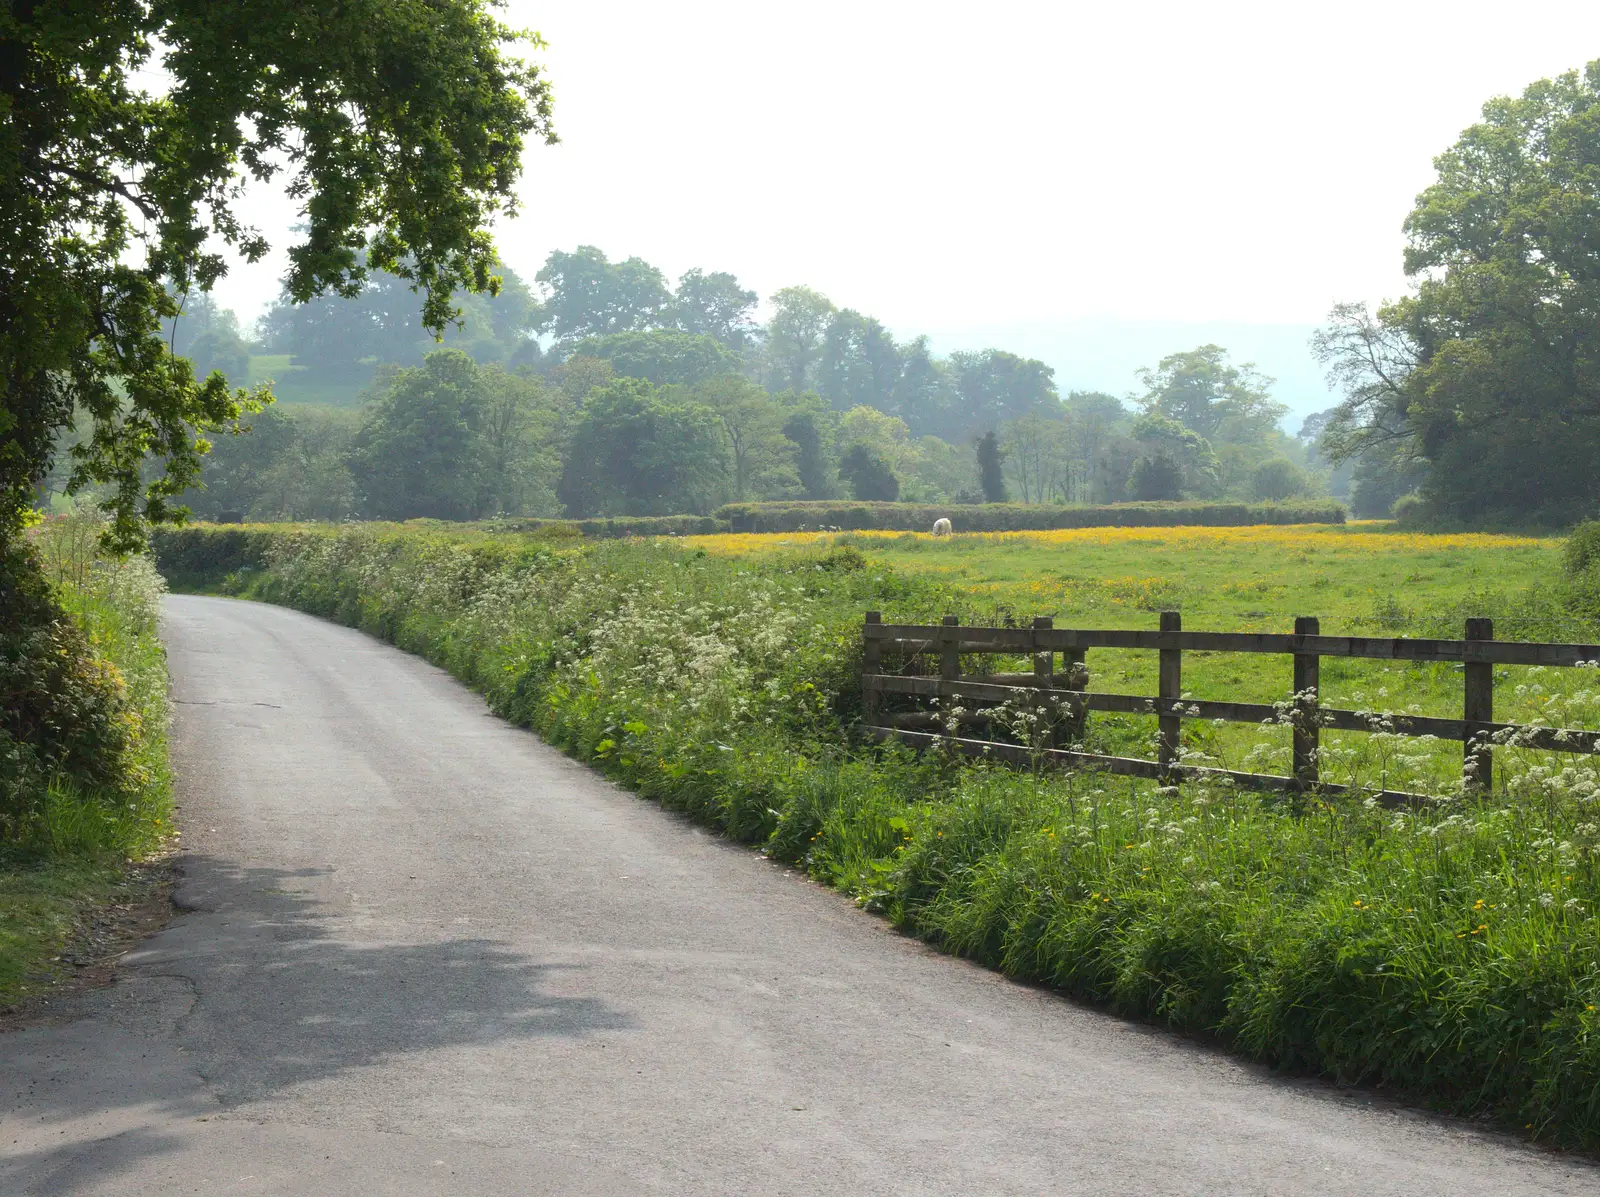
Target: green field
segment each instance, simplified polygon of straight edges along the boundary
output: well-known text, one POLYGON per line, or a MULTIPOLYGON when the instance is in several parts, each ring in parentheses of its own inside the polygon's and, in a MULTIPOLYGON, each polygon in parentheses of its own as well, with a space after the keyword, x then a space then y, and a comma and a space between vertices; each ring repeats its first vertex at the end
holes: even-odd
MULTIPOLYGON (((1155 629, 1160 611, 1178 610, 1189 630, 1289 632, 1296 616, 1316 616, 1324 634, 1462 636, 1467 616, 1490 616, 1501 639, 1594 640, 1594 629, 1559 606, 1540 586, 1560 573, 1561 540, 1470 534, 1431 535, 1395 531, 1383 523, 1342 526, 1074 530, 1062 532, 960 535, 940 540, 924 534, 738 535, 689 538, 711 551, 757 559, 823 543, 849 545, 901 575, 934 579, 957 601, 950 612, 970 623, 1018 621, 1046 614, 1060 627, 1155 629)), ((1328 658, 1321 663, 1321 699, 1325 705, 1389 713, 1461 717, 1462 667, 1328 658)), ((1440 793, 1460 777, 1461 745, 1423 742, 1405 746, 1404 761, 1375 760, 1367 735, 1325 731, 1325 777, 1440 793)), ((1591 727, 1600 714, 1587 697, 1593 679, 1586 671, 1507 668, 1496 670, 1496 718, 1591 727)), ((1269 703, 1285 700, 1293 689, 1289 657, 1195 652, 1184 656, 1184 693, 1193 698, 1269 703)), ((1225 767, 1287 772, 1288 729, 1187 723, 1188 745, 1225 767)), ((1157 654, 1096 649, 1088 658, 1094 691, 1155 695, 1157 654)), ((1156 722, 1138 717, 1095 715, 1097 749, 1148 757, 1156 722)), ((1029 667, 1017 657, 1008 668, 1029 667)))
POLYGON ((246 385, 253 387, 271 381, 277 402, 288 405, 331 406, 341 408, 359 408, 365 400, 376 370, 375 366, 363 366, 350 378, 330 379, 323 373, 309 371, 304 367, 292 365, 291 354, 274 355, 255 355, 251 357, 246 385))

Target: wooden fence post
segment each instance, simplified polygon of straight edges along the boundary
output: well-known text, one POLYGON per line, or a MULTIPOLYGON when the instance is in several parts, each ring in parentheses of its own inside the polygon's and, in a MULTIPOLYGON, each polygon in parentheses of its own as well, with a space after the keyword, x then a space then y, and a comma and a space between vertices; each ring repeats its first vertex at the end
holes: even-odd
MULTIPOLYGON (((1048 715, 1053 716, 1054 708, 1045 698, 1046 692, 1053 687, 1053 665, 1054 653, 1051 649, 1039 650, 1036 636, 1034 637, 1033 670, 1037 690, 1034 703, 1036 714, 1039 707, 1045 707, 1048 715)), ((1035 631, 1052 629, 1054 620, 1050 617, 1035 617, 1032 626, 1035 631)), ((1053 728, 1049 740, 1049 746, 1055 747, 1055 733, 1053 728)))
MULTIPOLYGON (((946 632, 941 638, 940 676, 942 680, 951 681, 958 680, 960 675, 959 662, 959 632, 946 632)), ((944 628, 953 628, 959 625, 959 617, 955 615, 945 615, 942 621, 944 628)))
MULTIPOLYGON (((1493 664, 1488 662, 1469 661, 1465 665, 1464 719, 1465 723, 1463 777, 1466 789, 1487 793, 1492 790, 1492 750, 1490 746, 1490 729, 1486 725, 1493 722, 1493 664)), ((1465 638, 1468 642, 1494 640, 1492 619, 1486 618, 1468 618, 1466 622, 1465 638)))
MULTIPOLYGON (((881 671, 881 657, 882 647, 880 641, 864 634, 863 655, 863 675, 878 675, 881 671)), ((863 712, 866 723, 870 726, 877 726, 878 720, 880 693, 875 684, 868 683, 863 694, 863 712)), ((878 625, 881 621, 881 613, 877 611, 868 611, 865 616, 865 625, 878 625)))
MULTIPOLYGON (((1033 671, 1038 687, 1042 689, 1048 689, 1052 686, 1053 670, 1053 651, 1048 649, 1040 650, 1037 645, 1037 638, 1035 638, 1033 658, 1033 671)), ((1035 617, 1032 625, 1035 630, 1050 630, 1053 626, 1053 619, 1049 617, 1035 617)))
MULTIPOLYGON (((1181 716, 1166 713, 1167 700, 1180 700, 1182 689, 1181 664, 1181 649, 1159 649, 1158 697, 1162 700, 1162 710, 1158 717, 1158 761, 1165 771, 1178 762, 1181 731, 1181 716)), ((1160 632, 1181 632, 1181 613, 1174 611, 1167 611, 1160 614, 1160 632)))
MULTIPOLYGON (((1319 773, 1318 758, 1320 734, 1317 718, 1317 708, 1320 702, 1319 656, 1308 653, 1294 653, 1293 658, 1293 680, 1295 703, 1293 729, 1293 776, 1303 790, 1317 786, 1319 773)), ((1314 617, 1298 617, 1295 622, 1295 637, 1310 637, 1320 635, 1319 619, 1314 617)))

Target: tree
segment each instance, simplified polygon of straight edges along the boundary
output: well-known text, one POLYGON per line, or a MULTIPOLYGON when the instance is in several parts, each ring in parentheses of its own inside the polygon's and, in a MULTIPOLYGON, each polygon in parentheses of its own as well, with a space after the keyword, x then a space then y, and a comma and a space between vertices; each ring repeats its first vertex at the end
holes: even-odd
MULTIPOLYGON (((1208 498, 1215 497, 1219 490, 1218 465, 1216 456, 1207 440, 1178 421, 1155 411, 1149 411, 1133 423, 1129 431, 1141 450, 1140 460, 1159 463, 1161 486, 1165 486, 1166 468, 1169 463, 1177 472, 1179 490, 1208 498)), ((1147 489, 1153 482, 1139 484, 1147 489)), ((1135 486, 1130 473, 1130 488, 1135 486)), ((1160 496, 1178 498, 1178 494, 1160 496)))
POLYGON ((814 389, 825 333, 836 308, 826 297, 807 287, 798 286, 780 289, 771 296, 774 312, 765 330, 765 346, 769 390, 800 392, 814 389))
POLYGON ((899 475, 911 466, 915 451, 909 436, 909 431, 903 420, 866 405, 858 405, 837 416, 837 437, 841 449, 853 444, 863 445, 888 462, 899 475))
POLYGON ((846 410, 858 406, 869 406, 884 412, 892 408, 894 391, 901 372, 901 356, 893 338, 877 320, 847 309, 833 314, 824 334, 818 370, 818 391, 837 410, 846 410))
POLYGON ((235 387, 247 384, 249 373, 250 347, 242 334, 236 314, 228 309, 222 309, 213 323, 193 338, 185 354, 190 358, 197 377, 208 376, 213 372, 221 373, 235 387))
POLYGON ((608 361, 617 376, 645 379, 657 385, 694 385, 718 376, 737 373, 740 365, 738 357, 709 335, 658 330, 616 333, 586 338, 574 347, 574 354, 608 361))
POLYGON ((1053 380, 1053 369, 1041 362, 996 349, 987 349, 980 352, 957 352, 950 355, 949 364, 957 400, 939 434, 948 440, 965 440, 977 434, 979 429, 991 429, 1033 412, 1055 415, 1059 410, 1059 399, 1053 380))
POLYGON ((711 337, 737 355, 753 343, 757 327, 752 315, 759 299, 755 291, 742 288, 734 275, 723 272, 706 273, 696 267, 681 275, 671 306, 671 317, 677 329, 689 334, 711 337))
POLYGON ((355 441, 350 463, 364 512, 375 518, 400 520, 419 517, 467 521, 487 514, 489 485, 483 460, 484 397, 477 367, 469 357, 457 350, 439 350, 429 356, 421 367, 395 370, 383 395, 371 406, 355 441))
POLYGON ((1003 470, 1004 455, 995 432, 991 430, 976 440, 976 455, 980 486, 985 502, 1002 503, 1008 500, 1003 470))
POLYGON ((1015 482, 1025 503, 1044 502, 1053 492, 1067 466, 1066 421, 1047 419, 1036 414, 1030 414, 1012 422, 1007 427, 998 451, 1007 475, 1015 482))
POLYGON ((1391 474, 1402 458, 1427 467, 1422 493, 1428 513, 1453 522, 1565 524, 1593 511, 1600 494, 1600 277, 1595 268, 1595 232, 1600 220, 1600 67, 1600 61, 1485 104, 1482 118, 1434 161, 1437 178, 1420 196, 1406 223, 1405 267, 1413 293, 1370 314, 1357 304, 1336 307, 1316 346, 1344 395, 1325 439, 1340 458, 1378 451, 1377 472, 1391 474))
POLYGON ((570 345, 588 337, 661 328, 673 299, 661 270, 635 256, 614 264, 595 246, 580 246, 573 252, 553 251, 535 277, 545 296, 541 307, 540 327, 561 345, 570 345))
POLYGON ((495 362, 479 368, 479 468, 481 477, 480 510, 485 514, 555 516, 560 508, 552 486, 560 467, 554 444, 558 417, 543 380, 530 370, 511 373, 495 362))
POLYGON ((891 402, 886 410, 904 420, 915 436, 934 435, 949 424, 949 412, 954 398, 947 367, 931 353, 927 336, 917 336, 900 348, 900 371, 895 383, 891 402))
POLYGON ((702 405, 677 401, 641 379, 618 379, 590 393, 577 420, 558 492, 570 516, 619 515, 662 515, 706 510, 723 477, 716 416, 702 405))
POLYGON ((738 375, 727 375, 707 381, 692 389, 692 399, 714 413, 721 426, 732 465, 732 498, 741 501, 759 494, 791 493, 800 484, 794 467, 796 445, 784 434, 784 413, 760 386, 738 375))
MULTIPOLYGON (((414 292, 407 280, 385 271, 371 270, 351 294, 329 293, 302 304, 286 291, 261 317, 258 328, 268 351, 293 355, 295 365, 335 381, 363 378, 378 364, 415 365, 438 346, 439 338, 423 326, 414 292)), ((528 343, 538 318, 538 307, 524 281, 505 264, 496 263, 501 285, 492 297, 458 289, 451 298, 459 313, 442 332, 443 341, 482 362, 511 359, 528 343)))
POLYGON ((279 462, 293 452, 298 436, 293 418, 277 408, 269 407, 242 420, 236 432, 219 437, 204 460, 202 470, 203 490, 187 492, 183 497, 185 502, 204 517, 213 519, 222 513, 237 512, 242 516, 255 514, 265 486, 265 478, 279 462))
POLYGON ((806 499, 819 500, 834 498, 837 493, 838 463, 832 449, 836 439, 836 417, 815 394, 786 392, 774 397, 786 413, 781 432, 795 447, 793 459, 800 490, 806 499))
POLYGON ((203 489, 186 491, 181 500, 202 517, 214 519, 232 514, 255 520, 342 520, 357 513, 355 487, 346 461, 355 430, 358 413, 333 409, 281 408, 274 406, 252 415, 239 434, 219 437, 202 462, 203 489))
POLYGON ((850 486, 853 497, 860 501, 877 501, 892 502, 898 499, 900 484, 888 462, 880 455, 864 444, 857 443, 850 446, 840 459, 839 474, 850 486))
POLYGON ((1099 392, 1072 392, 1064 402, 1065 439, 1068 446, 1067 459, 1055 485, 1064 502, 1111 502, 1126 496, 1128 473, 1139 451, 1131 438, 1129 413, 1115 397, 1099 392))
POLYGON ((1138 457, 1134 462, 1128 480, 1128 495, 1138 501, 1164 501, 1181 499, 1183 487, 1183 470, 1177 461, 1164 450, 1138 457))
POLYGON ((1270 398, 1271 379, 1260 374, 1248 363, 1235 367, 1227 362, 1227 351, 1213 343, 1162 358, 1155 369, 1140 370, 1139 375, 1148 392, 1138 400, 1143 410, 1172 419, 1208 441, 1255 443, 1266 437, 1288 409, 1270 398))
POLYGON ((0 92, 6 117, 0 148, 0 444, 0 543, 15 537, 64 431, 86 425, 70 448, 72 490, 103 484, 114 544, 137 543, 144 523, 176 517, 171 500, 197 477, 207 431, 229 426, 253 403, 216 373, 201 383, 161 337, 161 324, 178 314, 176 295, 207 291, 226 270, 225 245, 254 262, 269 248, 234 208, 245 175, 265 182, 285 174, 306 215, 305 232, 289 253, 287 289, 296 301, 359 288, 369 268, 396 272, 421 289, 424 326, 439 330, 449 321, 456 289, 493 290, 494 250, 486 229, 497 212, 512 210, 523 138, 532 132, 552 140, 547 87, 534 68, 506 55, 504 44, 520 37, 491 17, 483 0, 286 5, 109 0, 91 5, 15 3, 0 16, 0 92), (162 96, 145 89, 157 77, 170 83, 162 96))
POLYGON ((1256 467, 1252 476, 1252 485, 1255 498, 1266 501, 1282 501, 1304 493, 1307 486, 1307 479, 1303 470, 1288 459, 1279 457, 1266 460, 1256 467))

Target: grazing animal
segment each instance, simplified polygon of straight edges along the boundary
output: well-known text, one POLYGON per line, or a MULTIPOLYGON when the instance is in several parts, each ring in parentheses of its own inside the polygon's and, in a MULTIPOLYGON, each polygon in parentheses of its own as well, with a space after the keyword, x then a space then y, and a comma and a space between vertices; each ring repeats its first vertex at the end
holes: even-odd
POLYGON ((933 524, 932 535, 937 536, 948 536, 952 535, 952 526, 951 521, 947 518, 940 518, 933 524))

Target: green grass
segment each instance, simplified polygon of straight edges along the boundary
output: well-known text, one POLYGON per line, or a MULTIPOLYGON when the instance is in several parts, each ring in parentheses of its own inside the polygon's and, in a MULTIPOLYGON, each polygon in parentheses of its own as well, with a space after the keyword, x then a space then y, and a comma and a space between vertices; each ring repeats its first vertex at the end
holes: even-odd
POLYGON ((376 366, 363 366, 353 377, 333 379, 304 367, 292 365, 290 354, 277 355, 255 355, 250 358, 247 386, 255 386, 268 381, 273 382, 273 390, 279 402, 287 404, 355 408, 363 403, 376 371, 376 366))
POLYGON ((57 957, 88 914, 121 894, 124 868, 101 857, 35 856, 0 863, 0 1012, 50 989, 64 972, 57 957))
MULTIPOLYGON (((1058 627, 1155 628, 1162 610, 1179 610, 1189 630, 1291 632, 1296 616, 1317 616, 1324 634, 1462 636, 1467 616, 1491 615, 1500 638, 1591 641, 1599 636, 1593 624, 1563 608, 1548 581, 1560 575, 1561 540, 1523 537, 1413 534, 1370 523, 1345 526, 1166 529, 1107 529, 933 538, 925 535, 849 534, 827 539, 856 546, 872 560, 905 576, 936 580, 958 596, 952 612, 971 622, 1051 616, 1058 627)), ((1321 665, 1321 697, 1328 706, 1460 718, 1464 678, 1459 666, 1325 658, 1321 665)), ((1184 692, 1193 698, 1268 703, 1285 700, 1292 690, 1292 661, 1282 656, 1188 652, 1184 658, 1184 692)), ((1562 706, 1579 727, 1600 716, 1587 696, 1593 679, 1584 673, 1511 667, 1495 671, 1496 713, 1503 720, 1553 719, 1562 706)), ((1189 747, 1225 767, 1288 771, 1288 730, 1186 723, 1189 747)), ((1437 792, 1459 780, 1462 754, 1458 743, 1415 744, 1398 772, 1383 779, 1390 787, 1437 792)), ((1089 657, 1092 691, 1155 695, 1156 653, 1095 650, 1089 657)), ((1153 756, 1154 719, 1102 715, 1095 720, 1104 749, 1153 756)), ((1356 781, 1355 768, 1372 763, 1362 733, 1324 732, 1327 780, 1356 781)), ((791 551, 801 536, 695 537, 696 545, 755 558, 791 551)))
MULTIPOLYGON (((1292 612, 1357 623, 1397 580, 1437 608, 1477 601, 1475 588, 1489 583, 1515 614, 1538 608, 1518 587, 1529 581, 1550 592, 1550 543, 1347 542, 1217 556, 1202 538, 1171 534, 1162 546, 1058 547, 811 541, 750 545, 739 538, 563 545, 472 530, 371 528, 256 530, 269 541, 264 568, 217 573, 221 588, 290 605, 366 629, 438 663, 483 692, 493 708, 650 798, 801 867, 937 946, 1137 1017, 1214 1038, 1269 1066, 1382 1086, 1448 1111, 1495 1118, 1544 1142, 1600 1148, 1600 776, 1589 759, 1503 752, 1504 790, 1391 813, 1357 800, 1292 800, 1197 784, 1168 788, 1091 773, 1040 775, 870 748, 855 741, 862 611, 909 623, 1010 605, 1017 611, 1144 627, 1174 587, 1193 626, 1270 624, 1292 612), (1285 589, 1276 599, 1202 592, 1263 581, 1285 589), (1023 601, 1046 568, 1071 589, 1023 601), (1349 604, 1306 611, 1298 603, 1332 588, 1349 604), (1439 582, 1403 582, 1426 563, 1439 582), (1120 577, 1163 579, 1164 586, 1122 585, 1120 577)), ((194 529, 163 541, 174 560, 232 562, 227 531, 194 529)))

